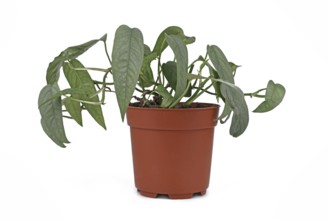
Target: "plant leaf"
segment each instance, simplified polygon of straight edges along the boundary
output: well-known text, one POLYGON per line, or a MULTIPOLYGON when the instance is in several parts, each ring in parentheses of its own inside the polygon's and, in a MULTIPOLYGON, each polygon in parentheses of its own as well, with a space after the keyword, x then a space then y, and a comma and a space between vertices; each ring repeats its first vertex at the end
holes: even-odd
MULTIPOLYGON (((249 114, 247 105, 244 98, 244 95, 240 88, 234 85, 234 81, 233 70, 231 66, 221 49, 215 45, 207 46, 207 51, 210 59, 215 68, 218 75, 221 80, 217 79, 212 79, 221 82, 220 87, 220 91, 224 99, 225 103, 233 112, 233 114, 230 129, 230 133, 233 137, 237 137, 241 135, 246 129, 248 125, 249 121, 249 114)), ((224 118, 224 116, 231 114, 228 108, 224 115, 222 114, 220 117, 224 118)))
POLYGON ((131 28, 125 25, 121 25, 116 31, 115 36, 113 47, 112 56, 112 63, 113 77, 116 94, 117 99, 121 114, 122 121, 124 120, 125 114, 134 91, 140 74, 143 62, 144 52, 143 36, 140 30, 136 28, 131 28))
POLYGON ((233 71, 230 64, 229 63, 221 49, 215 45, 214 45, 209 46, 208 44, 207 49, 207 51, 210 59, 214 66, 220 78, 223 79, 223 80, 234 84, 233 71))
POLYGON ((63 100, 63 103, 66 109, 73 119, 81 126, 83 125, 82 122, 82 116, 81 111, 82 111, 81 107, 80 102, 73 100, 69 97, 68 97, 63 100))
POLYGON ((141 74, 139 76, 139 84, 142 88, 146 88, 151 86, 155 84, 154 78, 153 77, 153 73, 152 69, 149 64, 145 64, 145 66, 143 62, 142 70, 141 68, 141 74))
POLYGON ((46 85, 40 92, 38 101, 39 109, 41 116, 41 124, 44 131, 48 136, 52 140, 58 145, 62 147, 66 147, 63 143, 69 143, 65 133, 63 122, 62 113, 62 103, 60 97, 54 99, 50 99, 59 91, 57 84, 53 85, 46 85), (46 100, 52 100, 47 102, 46 100), (42 106, 41 103, 45 103, 42 106))
MULTIPOLYGON (((63 68, 64 74, 71 88, 77 88, 83 90, 88 95, 80 94, 72 94, 72 98, 80 99, 85 101, 99 103, 100 101, 98 95, 95 95, 97 91, 96 90, 92 79, 89 74, 87 70, 75 70, 76 67, 80 69, 85 67, 77 60, 73 59, 68 62, 64 63, 63 68)), ((101 105, 95 105, 84 103, 84 105, 89 113, 99 125, 106 129, 106 127, 103 115, 101 105)))
POLYGON ((232 111, 232 110, 229 104, 227 104, 229 103, 225 104, 224 109, 219 118, 217 119, 219 119, 221 124, 227 123, 225 122, 230 118, 232 111))
POLYGON ((155 58, 156 60, 156 53, 150 51, 149 47, 146 45, 144 45, 144 57, 142 66, 141 71, 141 73, 139 77, 140 86, 144 88, 147 87, 149 87, 155 84, 155 82, 153 76, 153 72, 151 67, 151 63, 155 58))
POLYGON ((233 72, 233 76, 235 76, 237 68, 242 67, 239 65, 234 64, 236 63, 230 62, 229 63, 231 67, 233 72))
POLYGON ((185 36, 183 31, 182 28, 175 26, 170 26, 160 33, 153 50, 157 55, 158 56, 167 48, 168 44, 168 43, 166 40, 166 35, 175 35, 180 36, 180 37, 183 41, 186 44, 190 44, 194 42, 195 42, 195 37, 189 37, 185 36))
POLYGON ((176 90, 177 80, 177 66, 176 62, 170 61, 166 62, 168 63, 163 63, 162 65, 162 69, 163 73, 169 84, 172 89, 176 90))
POLYGON ((175 93, 174 97, 174 101, 170 107, 173 107, 179 102, 186 92, 187 83, 187 79, 185 75, 188 73, 188 54, 186 45, 184 43, 181 38, 175 35, 166 35, 166 41, 173 51, 175 55, 175 59, 177 60, 177 80, 175 93))
POLYGON ((47 100, 46 99, 43 103, 39 103, 39 108, 46 103, 49 102, 54 99, 63 96, 61 95, 66 95, 70 94, 73 95, 77 94, 88 95, 85 90, 77 88, 68 88, 70 89, 66 89, 59 91, 47 100))
POLYGON ((285 95, 285 88, 281 84, 275 83, 271 80, 270 80, 267 85, 265 97, 265 101, 260 104, 253 112, 261 113, 271 111, 281 103, 285 95))
POLYGON ((62 66, 65 60, 74 59, 81 55, 82 54, 94 45, 99 41, 106 41, 107 35, 105 34, 104 36, 97 40, 92 40, 80 45, 70 47, 63 51, 56 57, 54 59, 48 66, 46 78, 47 84, 53 84, 58 82, 60 74, 60 69, 62 66))
POLYGON ((163 99, 161 105, 162 108, 166 108, 169 107, 172 102, 174 98, 166 89, 162 84, 159 84, 156 89, 156 92, 163 97, 163 99))
POLYGON ((206 64, 207 66, 208 67, 212 82, 216 95, 217 103, 219 100, 219 98, 223 98, 223 97, 221 93, 220 84, 220 82, 213 80, 216 79, 220 79, 219 75, 215 69, 207 62, 206 64))
POLYGON ((222 83, 221 86, 221 91, 223 95, 225 98, 225 103, 232 109, 233 113, 230 129, 230 133, 233 137, 237 137, 241 135, 246 129, 248 125, 249 121, 249 114, 247 105, 244 98, 244 95, 240 88, 239 88, 235 86, 230 86, 227 84, 222 83))

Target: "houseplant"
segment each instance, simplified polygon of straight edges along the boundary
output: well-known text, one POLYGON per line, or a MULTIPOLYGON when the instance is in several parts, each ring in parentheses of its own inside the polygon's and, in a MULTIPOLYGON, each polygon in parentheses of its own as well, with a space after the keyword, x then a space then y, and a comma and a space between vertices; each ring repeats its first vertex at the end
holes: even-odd
POLYGON ((196 192, 205 193, 209 183, 211 153, 214 127, 218 121, 225 124, 232 114, 230 133, 234 138, 240 136, 248 126, 249 118, 248 108, 244 96, 255 97, 265 99, 253 112, 266 112, 272 110, 281 103, 285 93, 285 89, 282 85, 269 81, 266 88, 250 93, 243 93, 241 89, 235 85, 234 78, 238 65, 228 61, 221 49, 215 45, 208 45, 204 56, 200 56, 193 61, 189 63, 187 45, 194 43, 196 38, 186 36, 181 28, 174 26, 166 28, 159 36, 152 50, 143 41, 143 35, 139 29, 122 25, 116 30, 111 57, 108 51, 106 41, 107 35, 77 46, 70 47, 60 53, 48 66, 46 77, 47 84, 42 89, 39 96, 38 104, 41 117, 41 124, 44 131, 52 141, 63 148, 69 142, 66 136, 63 122, 63 118, 69 118, 74 120, 82 127, 82 111, 88 112, 99 125, 106 129, 102 106, 105 102, 105 97, 108 92, 115 93, 123 121, 127 112, 128 123, 131 127, 132 149, 134 156, 135 184, 143 195, 154 197, 158 194, 167 194, 172 198, 189 198, 196 192), (98 42, 102 42, 110 65, 106 68, 85 67, 77 58, 98 42), (211 95, 224 106, 218 118, 218 104, 198 103, 195 101, 203 94, 211 95), (59 79, 62 70, 70 88, 60 90, 59 79), (162 55, 169 47, 174 55, 173 59, 164 61, 162 55), (101 80, 93 79, 89 72, 104 72, 101 80), (169 163, 174 165, 173 170, 164 170, 169 164, 153 164, 158 162, 165 163, 169 157, 169 163), (138 136, 146 132, 146 138, 153 138, 153 144, 146 146, 149 141, 138 136), (182 139, 188 143, 179 143, 174 148, 175 152, 165 152, 182 139), (195 182, 202 176, 202 182, 191 186, 186 186, 190 182, 195 182), (206 132, 205 136, 199 135, 197 131, 206 132), (201 162, 196 162, 203 154, 204 158, 201 162), (189 162, 181 162, 184 158, 188 158, 189 162), (192 166, 194 170, 190 171, 185 170, 192 166), (171 179, 168 184, 163 182, 167 179, 171 179), (193 134, 187 134, 187 130, 191 130, 193 134), (134 142, 136 137, 142 142, 134 142), (202 153, 205 148, 209 149, 206 153, 202 153), (206 116, 199 112, 208 112, 206 116), (139 172, 138 168, 147 169, 139 172), (194 156, 188 156, 193 151, 194 156), (167 177, 161 177, 165 172, 167 177), (179 136, 172 136, 177 132, 179 136), (145 152, 147 156, 141 156, 145 152))

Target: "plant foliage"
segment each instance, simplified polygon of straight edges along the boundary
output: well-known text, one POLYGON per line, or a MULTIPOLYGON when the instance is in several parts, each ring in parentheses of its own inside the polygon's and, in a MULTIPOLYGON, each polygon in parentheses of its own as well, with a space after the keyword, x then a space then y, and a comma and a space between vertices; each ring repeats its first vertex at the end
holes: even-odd
POLYGON ((232 116, 230 130, 232 136, 237 137, 244 133, 249 123, 249 112, 245 97, 249 96, 265 99, 253 112, 267 112, 278 106, 284 98, 285 88, 280 84, 269 81, 267 87, 252 93, 244 93, 235 83, 234 77, 238 66, 228 60, 221 49, 215 45, 207 45, 205 56, 200 56, 189 64, 189 59, 187 46, 195 42, 195 38, 186 36, 180 27, 172 26, 161 32, 152 51, 144 42, 142 32, 137 28, 132 28, 122 25, 116 30, 111 57, 108 52, 105 35, 99 39, 89 41, 83 44, 68 48, 60 53, 48 66, 46 76, 46 85, 41 89, 38 102, 42 128, 51 140, 63 148, 69 142, 66 136, 63 121, 63 117, 72 119, 83 126, 82 113, 85 109, 100 126, 106 129, 102 108, 105 103, 105 96, 107 92, 115 92, 122 120, 124 120, 127 109, 132 100, 137 99, 139 107, 166 108, 183 108, 188 107, 204 93, 214 96, 217 101, 222 100, 224 108, 218 120, 223 124, 232 116), (77 58, 99 42, 102 42, 109 62, 109 67, 105 69, 92 67, 85 67, 77 58), (62 90, 59 86, 59 79, 62 71, 70 87, 62 90), (172 60, 163 61, 162 54, 167 49, 172 50, 174 56, 172 60), (94 80, 89 72, 94 71, 103 72, 103 81, 94 80), (154 70, 151 66, 154 62, 157 64, 154 70), (260 94, 265 90, 265 95, 260 94))

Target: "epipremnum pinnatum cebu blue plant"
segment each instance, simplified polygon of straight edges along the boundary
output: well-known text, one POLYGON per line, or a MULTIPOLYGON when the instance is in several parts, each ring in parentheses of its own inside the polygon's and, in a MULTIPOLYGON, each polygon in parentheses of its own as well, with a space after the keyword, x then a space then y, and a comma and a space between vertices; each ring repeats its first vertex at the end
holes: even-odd
POLYGON ((39 96, 38 104, 41 117, 41 124, 44 131, 57 145, 63 147, 69 142, 66 136, 62 118, 69 118, 74 120, 82 127, 82 111, 87 111, 99 125, 106 129, 102 108, 105 103, 105 96, 107 92, 115 93, 123 121, 128 107, 133 99, 137 100, 140 107, 174 108, 182 108, 189 107, 191 103, 196 101, 199 96, 205 93, 212 95, 216 98, 217 102, 221 99, 225 105, 223 110, 218 119, 223 124, 232 116, 230 130, 230 134, 235 137, 240 136, 248 126, 249 118, 248 108, 245 100, 245 96, 261 98, 265 100, 252 112, 268 112, 280 104, 285 94, 285 88, 280 84, 269 81, 266 88, 260 89, 252 93, 245 93, 235 84, 234 79, 238 65, 228 61, 221 49, 215 45, 208 45, 205 51, 205 56, 200 56, 189 64, 187 45, 195 42, 195 38, 186 36, 180 27, 172 26, 165 29, 159 36, 152 51, 144 42, 142 32, 138 29, 122 25, 116 30, 111 56, 108 51, 106 42, 107 34, 96 40, 92 40, 77 46, 70 47, 60 53, 48 66, 46 77, 47 84, 42 89, 39 96), (108 68, 85 67, 77 58, 99 42, 103 43, 109 64, 108 68), (161 56, 167 48, 171 49, 174 55, 173 60, 163 61, 161 56), (61 71, 62 71, 70 87, 65 89, 60 89, 59 82, 61 71), (88 72, 93 71, 103 72, 102 80, 94 80, 88 72), (157 62, 155 70, 151 66, 152 62, 157 62))

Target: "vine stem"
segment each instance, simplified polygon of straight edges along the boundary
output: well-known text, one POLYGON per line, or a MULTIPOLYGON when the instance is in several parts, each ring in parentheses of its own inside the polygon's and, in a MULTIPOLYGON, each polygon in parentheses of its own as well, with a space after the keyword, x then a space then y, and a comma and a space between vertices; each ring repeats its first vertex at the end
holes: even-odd
POLYGON ((71 69, 79 71, 80 70, 90 70, 95 71, 104 72, 106 73, 111 72, 111 68, 106 69, 98 68, 91 67, 79 68, 75 68, 68 62, 69 65, 71 69))
POLYGON ((104 83, 101 81, 93 80, 94 85, 95 84, 99 84, 110 85, 114 85, 114 83, 112 82, 108 82, 104 83))
POLYGON ((263 91, 266 91, 266 88, 262 88, 264 89, 257 90, 256 92, 250 93, 245 93, 244 96, 250 96, 251 98, 254 97, 261 98, 265 98, 265 95, 261 95, 257 94, 263 91))
POLYGON ((105 52, 108 59, 112 67, 112 62, 108 52, 106 41, 102 41, 104 42, 105 52))

